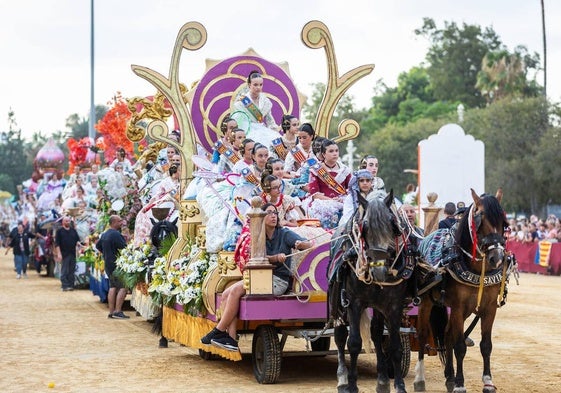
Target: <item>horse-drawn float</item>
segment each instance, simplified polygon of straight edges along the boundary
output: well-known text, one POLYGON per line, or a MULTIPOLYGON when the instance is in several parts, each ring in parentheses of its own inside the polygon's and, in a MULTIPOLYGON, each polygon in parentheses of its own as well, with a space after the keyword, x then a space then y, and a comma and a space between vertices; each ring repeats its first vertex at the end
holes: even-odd
MULTIPOLYGON (((306 239, 314 239, 314 248, 294 254, 292 291, 282 296, 272 296, 271 269, 262 263, 264 244, 256 244, 263 215, 255 210, 248 211, 249 198, 245 198, 245 214, 253 214, 252 249, 251 258, 242 272, 234 261, 234 252, 221 249, 225 239, 216 240, 217 221, 210 220, 208 216, 219 210, 236 218, 241 207, 217 195, 218 205, 209 210, 197 202, 202 187, 219 188, 204 165, 191 166, 201 149, 211 152, 218 138, 221 119, 231 111, 232 104, 250 71, 257 68, 267 82, 263 90, 273 103, 271 113, 277 119, 288 113, 299 116, 302 99, 288 73, 287 67, 269 62, 250 50, 245 54, 210 64, 206 73, 188 93, 178 79, 179 63, 183 50, 198 50, 206 43, 206 31, 202 25, 191 21, 182 27, 178 35, 168 78, 146 67, 132 66, 134 72, 154 85, 171 109, 181 132, 179 141, 171 139, 166 120, 170 115, 145 117, 140 112, 126 132, 130 140, 139 141, 147 135, 153 140, 176 147, 185 165, 181 165, 181 198, 176 204, 179 210, 178 237, 168 253, 165 268, 156 262, 156 278, 150 285, 151 290, 157 290, 159 277, 183 264, 187 272, 194 273, 196 261, 205 260, 204 273, 199 274, 195 285, 203 307, 195 308, 179 303, 163 305, 163 335, 167 338, 198 350, 203 358, 217 355, 233 360, 241 360, 240 351, 233 352, 201 343, 201 337, 213 328, 220 315, 221 294, 231 284, 242 279, 246 283, 247 293, 240 301, 238 330, 240 334, 253 333, 252 356, 256 380, 262 383, 275 383, 279 377, 282 356, 293 355, 284 349, 287 338, 291 336, 305 339, 307 350, 298 353, 327 354, 334 329, 325 325, 329 319, 327 299, 328 287, 328 267, 330 260, 331 233, 317 227, 303 225, 293 229, 306 239)), ((332 40, 327 27, 320 22, 313 21, 303 26, 302 37, 304 44, 313 49, 326 49, 328 72, 325 97, 320 106, 315 124, 319 136, 328 137, 328 131, 337 102, 352 84, 372 71, 373 65, 364 65, 339 76, 332 40)), ((338 126, 338 135, 332 138, 339 142, 356 137, 359 132, 359 125, 353 120, 345 120, 338 126)), ((407 327, 404 331, 404 365, 397 365, 406 372, 409 368, 409 334, 415 330, 407 327)), ((238 122, 244 123, 244 116, 238 116, 238 122)), ((400 303, 399 322, 402 319, 400 303)), ((169 287, 164 293, 170 293, 169 287)), ((186 302, 192 306, 195 302, 186 302)))
MULTIPOLYGON (((289 112, 299 117, 301 98, 285 68, 261 58, 252 50, 242 55, 209 64, 204 77, 189 91, 179 81, 179 63, 183 50, 197 50, 204 46, 207 36, 205 28, 195 21, 182 26, 176 41, 169 77, 144 67, 132 65, 133 72, 152 84, 158 91, 160 102, 143 103, 152 110, 138 113, 127 132, 129 139, 137 142, 148 136, 154 141, 176 147, 181 157, 179 181, 181 185, 180 192, 167 200, 178 213, 178 236, 165 257, 156 260, 148 290, 163 295, 163 337, 199 350, 200 356, 206 359, 216 355, 232 360, 241 360, 241 352, 201 343, 201 338, 213 329, 220 318, 222 297, 225 290, 242 279, 246 294, 240 299, 237 327, 238 334, 253 334, 251 353, 255 377, 259 383, 275 383, 280 375, 282 357, 295 354, 284 349, 289 337, 305 338, 306 350, 298 354, 326 355, 330 348, 330 337, 334 335, 338 350, 338 383, 341 390, 356 391, 357 357, 362 348, 360 321, 366 309, 371 308, 372 322, 368 328, 376 347, 379 390, 389 392, 389 377, 393 374, 397 391, 405 391, 403 378, 409 370, 411 345, 425 352, 425 336, 420 348, 416 347, 413 308, 405 307, 409 281, 415 266, 414 256, 407 250, 412 225, 396 210, 392 193, 383 201, 376 199, 369 202, 363 219, 350 220, 350 226, 339 229, 333 234, 317 227, 304 225, 294 229, 301 237, 316 242, 313 248, 293 253, 291 292, 278 296, 273 295, 272 267, 265 258, 264 218, 266 214, 248 194, 237 195, 236 183, 227 177, 215 176, 199 156, 212 152, 218 138, 221 120, 232 111, 233 103, 240 95, 246 76, 257 69, 267 83, 263 90, 272 102, 271 115, 278 118, 289 112), (232 225, 241 225, 250 216, 249 226, 251 250, 248 263, 240 267, 235 256, 236 250, 226 250, 232 225), (178 139, 172 138, 166 121, 172 113, 166 108, 171 108, 180 131, 178 139), (345 364, 345 345, 351 354, 350 371, 345 364)), ((372 71, 373 65, 361 66, 339 77, 330 33, 321 22, 311 21, 302 30, 302 41, 312 49, 324 48, 327 56, 328 74, 325 96, 320 106, 315 124, 319 136, 328 137, 329 126, 337 103, 351 85, 372 71)), ((339 126, 336 142, 357 137, 360 128, 354 120, 345 120, 339 126)), ((244 126, 250 129, 253 124, 249 119, 244 126)), ((240 114, 237 121, 243 123, 244 115, 240 114)))

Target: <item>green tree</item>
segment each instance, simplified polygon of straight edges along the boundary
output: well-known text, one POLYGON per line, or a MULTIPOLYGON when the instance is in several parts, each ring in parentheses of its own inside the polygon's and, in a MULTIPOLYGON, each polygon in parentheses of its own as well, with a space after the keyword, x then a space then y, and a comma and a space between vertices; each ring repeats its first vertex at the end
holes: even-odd
POLYGON ((542 89, 537 82, 535 78, 535 74, 539 67, 539 55, 536 53, 530 55, 524 46, 517 46, 512 54, 506 49, 488 53, 483 57, 481 71, 478 73, 476 86, 481 92, 486 101, 490 103, 509 96, 530 97, 535 97, 542 94, 542 89), (528 75, 529 71, 534 71, 534 78, 529 80, 528 75))
MULTIPOLYGON (((75 139, 81 139, 88 136, 89 117, 85 116, 81 116, 76 113, 70 115, 66 120, 66 126, 71 132, 71 137, 75 139)), ((97 120, 102 119, 108 111, 108 107, 101 105, 95 105, 96 118, 97 120)))
POLYGON ((486 103, 480 92, 476 87, 478 73, 481 68, 482 60, 487 53, 496 51, 502 48, 502 44, 498 36, 492 28, 488 27, 482 30, 480 26, 464 24, 460 27, 454 22, 445 22, 444 28, 438 28, 432 18, 424 18, 422 27, 414 31, 416 35, 427 38, 430 44, 426 59, 428 63, 427 70, 435 99, 450 102, 461 101, 467 108, 482 107, 486 103))
POLYGON ((24 141, 21 136, 21 129, 18 128, 14 112, 10 110, 8 114, 8 121, 9 127, 8 131, 2 133, 0 143, 0 174, 4 174, 4 181, 7 187, 11 185, 11 189, 4 190, 16 194, 16 185, 20 184, 31 176, 32 170, 32 166, 27 159, 24 141), (11 179, 12 183, 8 180, 11 179))
POLYGON ((405 124, 423 118, 436 119, 443 115, 454 112, 459 102, 449 102, 437 101, 434 96, 433 91, 426 68, 419 66, 411 68, 408 72, 401 72, 398 79, 398 86, 390 89, 383 81, 379 80, 375 88, 375 95, 372 99, 372 107, 362 125, 364 129, 373 134, 387 124, 405 124))

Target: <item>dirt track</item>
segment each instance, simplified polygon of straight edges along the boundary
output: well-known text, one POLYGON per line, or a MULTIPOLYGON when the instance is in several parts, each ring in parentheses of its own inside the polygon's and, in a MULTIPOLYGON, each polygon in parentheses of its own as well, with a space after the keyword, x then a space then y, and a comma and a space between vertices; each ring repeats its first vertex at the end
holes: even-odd
MULTIPOLYGON (((204 361, 195 351, 171 342, 168 349, 158 349, 158 338, 150 332, 151 324, 136 316, 134 311, 129 310, 130 320, 107 319, 107 307, 87 289, 61 293, 59 280, 38 275, 33 271, 28 272, 29 278, 16 281, 12 258, 0 253, 0 331, 3 341, 0 365, 0 390, 10 392, 222 392, 254 391, 269 392, 315 392, 336 391, 336 357, 331 355, 324 358, 292 357, 283 359, 280 382, 275 385, 258 385, 254 380, 251 362, 251 337, 242 337, 240 344, 245 355, 242 362, 220 360, 204 361), (47 387, 51 381, 54 388, 47 387)), ((501 393, 561 392, 561 370, 558 363, 561 358, 561 314, 558 310, 561 303, 561 277, 521 274, 520 287, 511 282, 506 306, 499 310, 494 332, 492 364, 493 380, 501 393)), ((477 346, 469 349, 465 365, 468 392, 481 392, 481 361, 477 346)), ((360 359, 359 386, 361 392, 375 392, 374 355, 362 355, 360 359)), ((441 368, 435 356, 427 359, 427 388, 429 392, 445 392, 441 368)), ((408 391, 413 393, 413 384, 415 359, 412 359, 411 370, 405 381, 408 391)), ((304 349, 303 340, 289 342, 291 349, 304 349)), ((478 330, 471 335, 478 342, 478 330)))

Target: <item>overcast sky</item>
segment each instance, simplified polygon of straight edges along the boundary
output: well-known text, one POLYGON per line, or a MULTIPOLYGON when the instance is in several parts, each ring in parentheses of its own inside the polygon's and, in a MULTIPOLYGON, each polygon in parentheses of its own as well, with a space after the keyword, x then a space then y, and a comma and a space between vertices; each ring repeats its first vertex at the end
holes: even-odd
MULTIPOLYGON (((428 45, 425 39, 414 36, 414 29, 422 26, 422 17, 432 17, 441 28, 445 20, 492 27, 511 51, 519 43, 542 55, 542 34, 540 0, 472 0, 468 1, 436 0, 338 0, 227 1, 221 0, 95 0, 95 104, 106 104, 118 90, 126 97, 152 95, 153 87, 131 72, 131 64, 143 65, 167 75, 171 53, 177 33, 183 24, 189 21, 197 21, 205 25, 208 35, 207 44, 198 51, 185 53, 182 57, 180 80, 187 85, 200 78, 205 68, 204 59, 223 59, 237 55, 252 47, 262 56, 273 62, 288 61, 293 79, 300 90, 309 95, 311 83, 326 82, 327 69, 323 50, 310 50, 300 40, 301 29, 308 21, 316 19, 325 23, 331 31, 341 75, 355 66, 372 63, 376 65, 374 72, 360 81, 350 90, 358 107, 368 107, 376 80, 381 78, 390 86, 395 86, 398 74, 422 62, 428 45)), ((9 107, 14 109, 18 125, 27 137, 37 130, 49 135, 55 130, 65 130, 65 120, 72 113, 88 116, 90 103, 90 0, 1 0, 0 5, 0 117, 0 130, 6 130, 9 107)), ((548 94, 555 102, 561 99, 561 1, 545 0, 548 47, 548 94)), ((538 74, 538 82, 543 83, 543 74, 538 74)))

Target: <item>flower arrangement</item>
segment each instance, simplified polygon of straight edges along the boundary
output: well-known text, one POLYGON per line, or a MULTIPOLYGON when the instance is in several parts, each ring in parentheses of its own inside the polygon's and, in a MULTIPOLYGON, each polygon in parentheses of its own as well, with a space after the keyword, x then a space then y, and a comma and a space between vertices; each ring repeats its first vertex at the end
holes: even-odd
POLYGON ((96 250, 95 245, 98 237, 96 233, 90 235, 88 241, 88 246, 82 249, 79 254, 77 260, 83 262, 85 262, 87 266, 91 268, 100 270, 100 267, 102 270, 104 266, 103 258, 101 254, 96 250))
POLYGON ((125 248, 121 250, 120 254, 116 261, 116 268, 115 273, 121 280, 125 287, 131 289, 135 287, 137 283, 146 281, 146 272, 147 270, 149 257, 152 249, 151 244, 146 243, 139 247, 135 247, 133 243, 129 243, 125 248))
POLYGON ((185 312, 193 316, 197 316, 204 313, 204 307, 202 299, 202 285, 208 271, 216 262, 212 262, 207 253, 203 250, 194 245, 190 245, 185 255, 173 261, 169 264, 169 268, 166 269, 167 262, 164 256, 155 260, 151 283, 148 291, 156 302, 162 302, 166 305, 171 306, 176 303, 183 305, 185 312))

